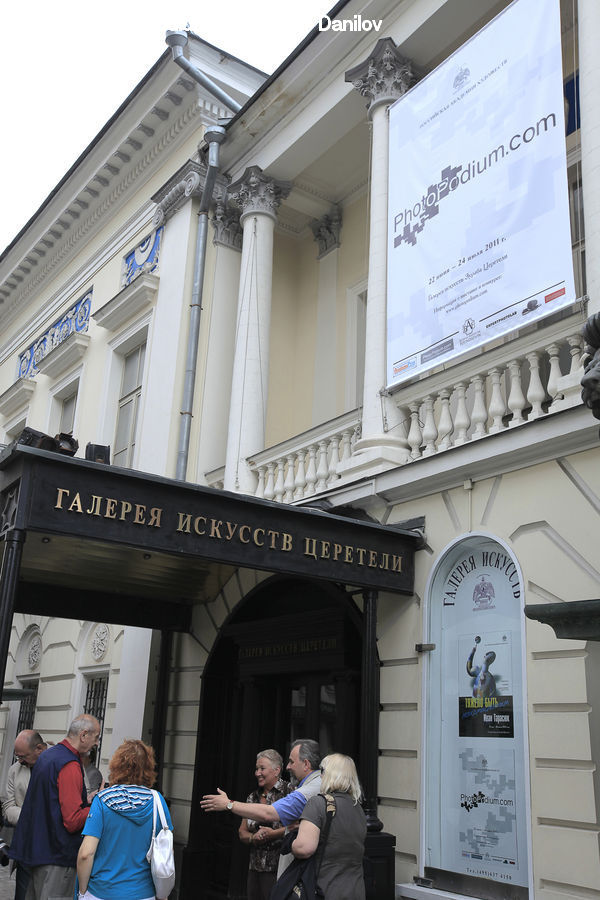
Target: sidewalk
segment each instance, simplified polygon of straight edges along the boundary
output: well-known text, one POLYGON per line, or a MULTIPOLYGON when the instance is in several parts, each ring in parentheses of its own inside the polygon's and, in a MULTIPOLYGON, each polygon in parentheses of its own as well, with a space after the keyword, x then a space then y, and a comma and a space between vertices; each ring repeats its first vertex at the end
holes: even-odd
POLYGON ((8 866, 4 867, 0 866, 0 900, 13 900, 15 889, 15 880, 14 876, 9 879, 9 875, 8 866))

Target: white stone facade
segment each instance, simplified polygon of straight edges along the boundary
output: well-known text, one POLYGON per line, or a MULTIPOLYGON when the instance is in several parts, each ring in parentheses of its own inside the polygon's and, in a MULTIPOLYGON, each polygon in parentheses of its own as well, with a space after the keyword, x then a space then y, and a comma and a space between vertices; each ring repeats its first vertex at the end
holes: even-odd
MULTIPOLYGON (((582 324, 600 306, 597 189, 600 134, 596 126, 600 21, 596 0, 579 0, 579 23, 572 18, 572 3, 561 2, 564 80, 580 72, 582 127, 566 138, 569 167, 582 182, 585 236, 572 237, 579 300, 558 318, 507 337, 383 397, 385 337, 386 103, 366 105, 346 76, 369 60, 379 37, 390 39, 421 76, 451 54, 506 4, 443 0, 390 4, 374 0, 368 16, 383 19, 379 34, 318 32, 272 80, 191 38, 189 57, 247 104, 235 117, 165 59, 64 185, 0 259, 0 441, 10 443, 26 425, 52 435, 59 430, 64 401, 77 392, 73 429, 82 454, 88 441, 114 449, 126 359, 144 343, 131 468, 172 478, 175 474, 192 289, 200 186, 183 196, 175 187, 204 164, 203 130, 228 117, 205 264, 187 481, 290 503, 353 507, 388 525, 424 520, 425 547, 416 554, 415 597, 379 596, 378 634, 381 677, 379 817, 396 839, 397 897, 418 898, 449 896, 412 880, 425 875, 426 855, 430 657, 415 646, 429 643, 433 580, 448 548, 481 536, 503 545, 521 573, 525 604, 595 599, 600 581, 596 525, 600 508, 600 451, 596 423, 580 399, 582 324), (18 379, 19 360, 78 300, 90 296, 89 322, 40 358, 39 374, 18 379), (580 263, 585 248, 588 304, 580 263), (147 253, 161 228, 156 259, 147 253)), ((597 782, 600 724, 598 643, 556 638, 551 628, 523 617, 529 896, 541 900, 600 897, 600 788, 597 782)), ((83 596, 81 621, 15 615, 5 684, 11 688, 40 677, 35 726, 54 741, 82 706, 84 684, 97 672, 109 675, 101 769, 123 736, 148 735, 157 647, 150 632, 103 623, 101 609, 89 616, 83 596)), ((203 670, 222 628, 243 598, 267 576, 240 569, 209 603, 195 606, 191 633, 175 637, 169 691, 165 780, 179 844, 187 841, 203 670)), ((18 704, 11 701, 1 709, 2 777, 10 764, 18 704)), ((359 0, 348 0, 344 19, 361 11, 359 0)))

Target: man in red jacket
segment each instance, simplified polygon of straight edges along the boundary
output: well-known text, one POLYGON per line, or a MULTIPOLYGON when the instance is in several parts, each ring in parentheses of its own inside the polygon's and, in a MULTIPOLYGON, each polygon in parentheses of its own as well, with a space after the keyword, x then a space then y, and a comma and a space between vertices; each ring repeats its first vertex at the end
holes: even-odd
POLYGON ((89 812, 90 804, 85 789, 81 755, 97 745, 101 730, 98 721, 92 716, 83 714, 72 721, 66 739, 42 753, 33 769, 28 789, 10 849, 10 856, 31 869, 31 879, 28 890, 28 900, 47 900, 58 897, 73 897, 76 859, 81 839, 81 830, 89 812))

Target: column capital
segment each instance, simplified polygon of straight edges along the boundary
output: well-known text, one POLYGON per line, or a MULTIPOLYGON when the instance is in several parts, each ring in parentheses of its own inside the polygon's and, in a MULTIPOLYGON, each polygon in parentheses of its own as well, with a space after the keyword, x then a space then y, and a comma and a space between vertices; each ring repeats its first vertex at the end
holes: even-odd
POLYGON ((242 250, 242 229, 240 223, 240 214, 238 210, 227 206, 227 201, 225 195, 221 194, 216 199, 215 211, 211 221, 214 229, 213 244, 225 246, 238 251, 242 250))
POLYGON ((345 82, 352 82, 353 86, 360 94, 368 99, 369 117, 375 108, 382 104, 390 105, 407 91, 417 80, 411 61, 401 54, 392 38, 380 38, 368 58, 345 73, 345 82))
POLYGON ((319 219, 315 219, 309 224, 312 231, 319 250, 317 259, 321 259, 331 251, 340 247, 340 237, 342 221, 341 211, 338 207, 334 207, 330 214, 326 214, 319 219))
POLYGON ((241 211, 241 222, 248 214, 259 213, 269 215, 274 221, 281 202, 290 192, 292 186, 291 182, 277 180, 265 174, 259 166, 250 166, 245 171, 241 178, 229 186, 229 198, 241 211))

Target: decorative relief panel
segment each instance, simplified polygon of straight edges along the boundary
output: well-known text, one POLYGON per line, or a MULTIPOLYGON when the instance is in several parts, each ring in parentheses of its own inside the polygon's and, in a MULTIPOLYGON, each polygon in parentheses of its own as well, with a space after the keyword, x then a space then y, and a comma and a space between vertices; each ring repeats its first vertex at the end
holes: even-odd
POLYGON ((129 284, 136 278, 145 273, 152 273, 158 268, 161 244, 164 228, 160 227, 153 230, 151 234, 147 235, 124 259, 124 269, 122 281, 123 287, 129 284))
POLYGON ((318 246, 318 259, 321 259, 331 251, 340 247, 340 237, 342 221, 340 208, 335 207, 332 211, 330 215, 326 215, 319 219, 314 219, 310 224, 311 229, 318 246))
POLYGON ((32 671, 36 670, 39 666, 41 660, 42 650, 42 642, 39 634, 34 634, 29 644, 27 652, 27 661, 29 669, 32 671))
POLYGON ((20 485, 20 481, 17 484, 12 486, 0 495, 0 535, 4 534, 14 527, 18 508, 20 485))
POLYGON ((96 662, 100 662, 106 654, 110 638, 110 632, 108 626, 105 624, 98 624, 93 633, 91 640, 91 652, 92 656, 96 662))
POLYGON ((237 250, 241 250, 242 244, 243 231, 240 222, 240 212, 229 207, 228 208, 226 199, 224 195, 219 195, 216 200, 215 212, 211 221, 214 229, 213 243, 217 245, 222 245, 237 250))
POLYGON ((92 292, 91 290, 82 297, 59 319, 26 350, 19 356, 18 371, 18 378, 34 377, 38 371, 38 364, 54 349, 64 342, 71 334, 87 332, 89 324, 91 305, 92 292))

